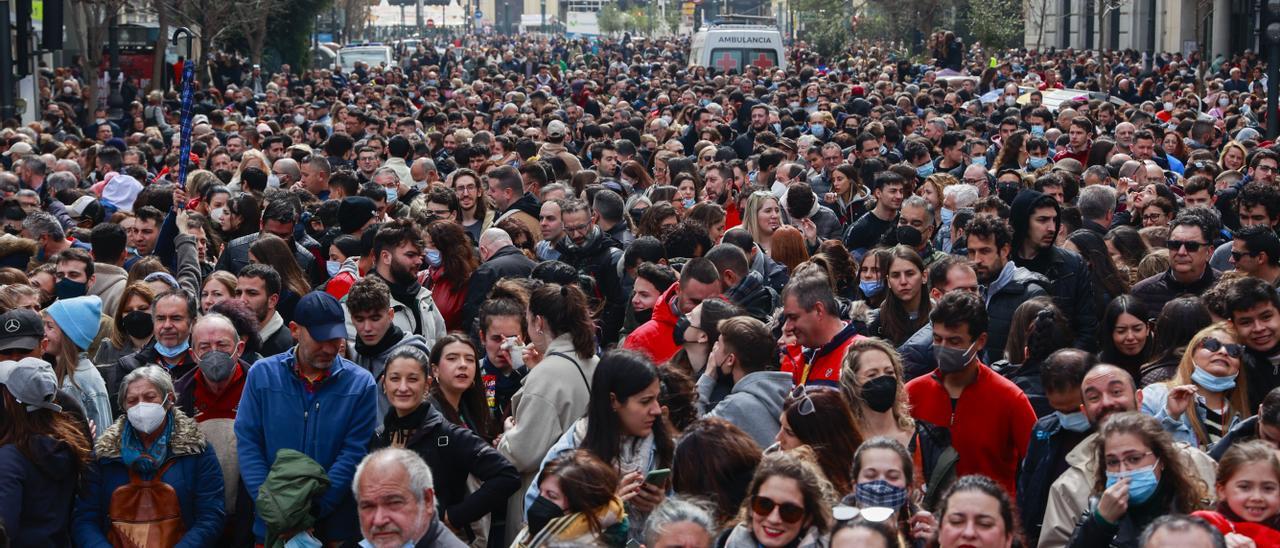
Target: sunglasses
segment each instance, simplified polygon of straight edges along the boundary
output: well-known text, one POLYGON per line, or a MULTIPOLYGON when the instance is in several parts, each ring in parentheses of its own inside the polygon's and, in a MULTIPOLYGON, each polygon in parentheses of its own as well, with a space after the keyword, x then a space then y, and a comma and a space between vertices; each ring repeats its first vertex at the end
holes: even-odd
POLYGON ((805 515, 805 509, 801 506, 789 503, 784 503, 780 504, 769 498, 758 495, 751 498, 751 508, 754 513, 761 516, 770 516, 776 508, 781 519, 787 523, 796 523, 802 520, 805 515))
POLYGON ((1172 240, 1167 240, 1167 249, 1173 252, 1185 247, 1188 252, 1194 253, 1200 250, 1203 246, 1207 245, 1206 243, 1194 241, 1172 240))
POLYGON ((1241 260, 1242 257, 1248 256, 1252 257, 1257 255, 1257 253, 1251 252, 1243 252, 1231 251, 1230 253, 1232 260, 1237 261, 1241 260))
POLYGON ((802 416, 806 416, 814 413, 815 409, 813 401, 809 396, 803 384, 799 384, 792 389, 790 395, 790 399, 797 402, 797 409, 802 416))
POLYGON ((1244 353, 1244 346, 1240 344, 1223 343, 1215 338, 1209 337, 1203 340, 1201 344, 1202 348, 1212 353, 1224 349, 1228 356, 1235 358, 1239 358, 1244 353))
POLYGON ((840 504, 832 508, 833 518, 837 521, 848 521, 859 517, 866 521, 881 523, 889 519, 894 514, 895 510, 891 508, 879 507, 859 508, 844 504, 840 504))

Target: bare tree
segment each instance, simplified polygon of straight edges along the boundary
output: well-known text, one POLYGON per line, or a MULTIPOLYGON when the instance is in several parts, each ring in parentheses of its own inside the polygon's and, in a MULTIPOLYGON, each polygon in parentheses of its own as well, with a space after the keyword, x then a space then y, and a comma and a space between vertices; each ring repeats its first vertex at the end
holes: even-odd
POLYGON ((74 34, 75 45, 83 53, 80 59, 80 68, 87 85, 90 103, 85 110, 85 123, 94 116, 94 109, 98 107, 99 79, 99 71, 104 59, 103 46, 108 43, 110 24, 121 11, 127 0, 74 0, 71 4, 71 16, 82 32, 74 34))
POLYGON ((1048 0, 1027 0, 1024 4, 1024 18, 1034 23, 1036 30, 1035 49, 1038 51, 1042 49, 1044 33, 1047 22, 1048 0))
POLYGON ((239 25, 240 31, 248 41, 251 60, 253 64, 260 64, 265 46, 269 21, 274 17, 285 13, 289 0, 241 0, 243 12, 253 15, 239 25))
POLYGON ((230 2, 223 0, 154 0, 158 11, 162 15, 168 15, 178 25, 190 27, 196 34, 198 45, 196 49, 199 54, 191 60, 196 63, 196 74, 205 77, 207 72, 208 53, 222 46, 225 38, 241 30, 244 26, 254 24, 256 19, 265 19, 262 14, 257 13, 247 5, 254 3, 241 0, 230 2))

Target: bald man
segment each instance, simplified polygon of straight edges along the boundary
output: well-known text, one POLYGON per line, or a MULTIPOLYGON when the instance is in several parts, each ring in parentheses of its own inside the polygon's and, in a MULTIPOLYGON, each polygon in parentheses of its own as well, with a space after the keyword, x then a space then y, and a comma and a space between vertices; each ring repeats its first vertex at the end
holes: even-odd
MULTIPOLYGON (((1088 507, 1097 476, 1096 429, 1110 416, 1117 413, 1138 411, 1142 396, 1136 389, 1134 380, 1128 372, 1114 365, 1099 364, 1092 367, 1085 375, 1081 385, 1082 409, 1094 431, 1065 455, 1068 467, 1050 488, 1039 541, 1040 548, 1061 548, 1067 545, 1078 521, 1088 507)), ((1185 462, 1191 465, 1208 489, 1213 487, 1216 476, 1216 464, 1208 455, 1196 448, 1180 443, 1175 445, 1185 462)))
POLYGON ((483 232, 478 242, 480 256, 483 262, 472 275, 460 319, 461 325, 468 326, 472 325, 479 307, 487 297, 494 284, 504 278, 525 278, 529 276, 536 263, 528 257, 518 248, 514 246, 509 235, 501 229, 489 228, 483 232))
MULTIPOLYGON (((211 311, 197 320, 191 331, 191 351, 199 366, 195 372, 178 380, 175 387, 178 408, 196 420, 198 428, 215 450, 222 471, 225 484, 224 495, 228 520, 236 513, 235 504, 239 481, 239 472, 234 423, 244 386, 249 364, 240 360, 245 348, 245 343, 228 317, 211 311)), ((250 318, 251 314, 246 308, 243 315, 250 318)), ((240 511, 252 511, 246 507, 240 511)))

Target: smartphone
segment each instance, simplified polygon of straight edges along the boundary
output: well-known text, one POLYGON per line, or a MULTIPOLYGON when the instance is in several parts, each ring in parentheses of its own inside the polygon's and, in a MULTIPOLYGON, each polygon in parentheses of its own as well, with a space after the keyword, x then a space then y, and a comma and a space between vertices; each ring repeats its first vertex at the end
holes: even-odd
POLYGON ((656 469, 647 473, 644 481, 649 484, 661 486, 667 481, 671 474, 671 469, 656 469))

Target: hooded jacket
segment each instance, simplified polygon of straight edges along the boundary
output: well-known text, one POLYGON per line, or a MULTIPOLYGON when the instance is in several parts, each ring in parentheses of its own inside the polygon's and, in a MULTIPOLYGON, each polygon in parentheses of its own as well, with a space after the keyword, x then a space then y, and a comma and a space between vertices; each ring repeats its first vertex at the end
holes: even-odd
POLYGON ((63 442, 42 435, 30 441, 34 459, 29 459, 13 444, 0 446, 0 524, 7 529, 12 546, 71 546, 71 515, 68 511, 74 500, 78 479, 74 452, 63 442))
POLYGON ((505 219, 512 218, 523 224, 532 234, 534 241, 542 241, 541 229, 539 221, 540 213, 540 205, 536 197, 531 192, 526 192, 493 220, 495 225, 505 219))
POLYGON ((772 288, 765 284, 764 277, 757 271, 748 271, 747 276, 741 279, 736 285, 725 292, 725 296, 735 304, 742 308, 752 317, 764 323, 769 323, 773 312, 778 305, 779 296, 772 288))
POLYGON ((1075 337, 1073 346, 1092 352, 1097 350, 1096 328, 1100 317, 1094 297, 1094 289, 1088 264, 1079 254, 1054 246, 1040 251, 1036 257, 1023 259, 1020 255, 1020 251, 1029 231, 1030 218, 1034 210, 1051 206, 1060 217, 1060 207, 1056 199, 1051 196, 1032 190, 1023 190, 1016 196, 1011 205, 1010 221, 1013 234, 1011 259, 1015 264, 1042 275, 1051 282, 1048 288, 1055 304, 1069 319, 1075 337))
POLYGON ((1051 284, 1047 278, 1022 267, 1015 267, 1012 279, 1006 284, 998 289, 996 294, 988 297, 987 310, 989 320, 988 331, 988 340, 984 350, 988 361, 997 361, 1003 357, 1009 331, 1012 327, 1012 317, 1018 306, 1031 298, 1048 295, 1051 284))
POLYGON ((124 269, 115 265, 95 262, 94 267, 95 284, 88 290, 88 294, 99 296, 102 300, 102 309, 108 316, 113 316, 118 307, 126 285, 128 274, 124 269))
MULTIPOLYGON (((1050 488, 1038 544, 1039 548, 1063 548, 1070 541, 1080 518, 1089 507, 1097 472, 1096 444, 1099 437, 1094 433, 1080 442, 1065 458, 1070 468, 1055 480, 1050 488)), ((1193 468, 1196 474, 1211 490, 1216 478, 1216 463, 1203 452, 1182 443, 1175 442, 1174 447, 1193 468)))
POLYGON ((679 318, 674 310, 679 296, 679 282, 671 285, 662 295, 654 307, 650 320, 636 328, 623 342, 623 348, 642 352, 649 356, 655 363, 666 363, 679 349, 674 340, 674 330, 679 318))
MULTIPOLYGON (((429 347, 434 346, 435 341, 444 336, 447 332, 443 316, 433 298, 431 290, 419 285, 414 304, 417 308, 416 312, 395 298, 391 298, 391 307, 394 312, 393 323, 406 333, 421 335, 426 340, 429 347)), ((347 339, 354 342, 357 338, 357 331, 350 312, 347 308, 345 297, 341 302, 346 319, 347 339)))
MULTIPOLYGON (((173 423, 169 441, 169 454, 166 462, 175 461, 162 475, 161 480, 175 489, 179 501, 185 532, 177 547, 213 546, 223 531, 225 514, 224 503, 224 484, 221 469, 214 451, 208 447, 194 420, 175 409, 170 411, 169 418, 173 423)), ((110 547, 106 534, 110 526, 108 512, 114 491, 129 482, 129 470, 120 456, 125 418, 120 416, 95 443, 97 458, 87 475, 75 508, 73 534, 76 547, 110 547)))
MULTIPOLYGON (((385 369, 388 359, 393 352, 405 346, 409 346, 417 348, 429 356, 433 345, 420 335, 406 334, 400 340, 376 356, 367 356, 360 353, 358 347, 353 344, 352 361, 369 372, 376 381, 380 379, 385 369)), ((384 391, 377 389, 378 399, 378 416, 384 416, 391 407, 384 391)))
POLYGON ((712 401, 712 393, 717 380, 705 374, 699 377, 697 384, 700 405, 705 417, 720 417, 741 428, 762 447, 768 447, 773 443, 780 429, 780 418, 784 402, 793 385, 791 374, 778 371, 758 371, 746 374, 735 384, 729 394, 711 409, 706 409, 706 402, 712 401))
POLYGON ((281 449, 258 493, 256 504, 256 512, 263 520, 266 525, 270 542, 266 545, 273 548, 286 546, 280 536, 290 531, 308 530, 314 526, 316 518, 312 512, 312 501, 329 488, 329 480, 324 468, 309 457, 293 449, 281 449))
POLYGON ((621 279, 615 266, 622 256, 622 245, 604 232, 597 226, 593 226, 582 246, 574 244, 568 236, 563 237, 555 247, 561 254, 560 260, 576 268, 580 272, 590 276, 595 280, 597 297, 604 302, 604 308, 601 317, 601 344, 606 345, 616 342, 623 322, 625 301, 622 289, 621 279))
POLYGON ((751 270, 762 275, 766 281, 768 286, 776 292, 781 292, 784 287, 789 280, 789 272, 785 266, 775 261, 765 252, 757 246, 755 256, 751 258, 751 270))

